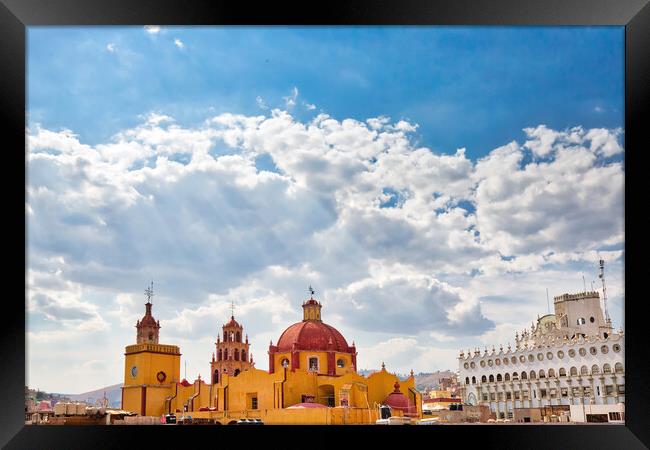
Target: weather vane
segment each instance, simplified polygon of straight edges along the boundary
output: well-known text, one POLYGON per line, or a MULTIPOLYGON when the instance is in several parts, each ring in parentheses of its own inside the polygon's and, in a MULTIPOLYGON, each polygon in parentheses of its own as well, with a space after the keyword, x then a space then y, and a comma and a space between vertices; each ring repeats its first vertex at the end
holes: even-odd
POLYGON ((148 303, 152 303, 152 297, 154 296, 153 287, 153 279, 151 282, 151 285, 145 289, 145 294, 147 298, 148 303))
POLYGON ((316 293, 315 292, 311 285, 310 284, 308 289, 310 293, 312 298, 314 297, 312 296, 316 293))
POLYGON ((234 301, 235 300, 231 301, 231 316, 234 317, 234 301))

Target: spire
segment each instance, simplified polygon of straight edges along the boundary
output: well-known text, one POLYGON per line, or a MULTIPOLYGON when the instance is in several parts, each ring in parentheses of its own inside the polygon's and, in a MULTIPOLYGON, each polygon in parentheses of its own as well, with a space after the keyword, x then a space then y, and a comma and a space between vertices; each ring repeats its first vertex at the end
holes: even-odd
POLYGON ((383 361, 382 360, 381 369, 383 371, 385 371, 385 365, 383 361))
POLYGON ((231 319, 234 319, 234 301, 235 300, 231 301, 231 319))

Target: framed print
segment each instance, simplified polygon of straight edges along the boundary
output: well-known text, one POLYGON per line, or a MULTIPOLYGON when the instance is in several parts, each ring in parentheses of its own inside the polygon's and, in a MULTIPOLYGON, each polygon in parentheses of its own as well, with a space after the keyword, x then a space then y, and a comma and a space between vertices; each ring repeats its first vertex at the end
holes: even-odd
MULTIPOLYGON (((226 2, 164 2, 151 9, 148 3, 2 0, 2 110, 9 129, 6 151, 24 171, 8 170, 7 195, 24 214, 24 303, 8 296, 3 333, 3 442, 9 449, 123 444, 139 438, 160 445, 198 439, 222 443, 283 442, 282 447, 350 440, 372 444, 386 434, 432 442, 443 434, 450 442, 519 448, 643 448, 648 445, 645 326, 634 284, 639 284, 643 238, 632 215, 643 214, 643 114, 648 109, 648 46, 650 9, 646 2, 468 2, 335 3, 313 12, 288 4, 253 7, 226 2)), ((21 258, 7 258, 16 272, 21 258)))

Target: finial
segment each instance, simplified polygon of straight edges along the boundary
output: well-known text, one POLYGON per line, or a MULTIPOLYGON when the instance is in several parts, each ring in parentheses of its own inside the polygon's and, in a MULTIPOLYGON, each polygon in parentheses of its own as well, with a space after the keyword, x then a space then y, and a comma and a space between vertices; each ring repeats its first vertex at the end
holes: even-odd
POLYGON ((504 345, 500 344, 500 352, 503 352, 503 346, 504 345))
POLYGON ((508 351, 512 350, 511 349, 511 345, 512 344, 508 343, 508 351))
POLYGON ((151 282, 151 285, 146 288, 144 292, 146 297, 147 297, 147 303, 152 303, 152 301, 151 301, 154 295, 153 286, 153 279, 151 282))
POLYGON ((381 369, 384 370, 385 370, 385 365, 383 361, 382 360, 381 369))
POLYGON ((310 293, 310 299, 313 299, 313 294, 314 296, 315 292, 311 285, 310 284, 308 289, 310 293))
POLYGON ((413 377, 414 376, 414 372, 412 368, 410 371, 410 376, 413 377))
POLYGON ((234 318, 234 301, 235 300, 231 301, 231 318, 235 319, 234 318))

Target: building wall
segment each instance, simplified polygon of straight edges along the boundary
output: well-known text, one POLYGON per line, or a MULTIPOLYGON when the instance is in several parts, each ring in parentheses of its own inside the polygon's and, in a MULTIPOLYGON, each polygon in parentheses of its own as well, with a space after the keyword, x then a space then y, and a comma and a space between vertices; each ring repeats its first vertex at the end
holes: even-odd
POLYGON ((624 335, 616 333, 605 339, 596 337, 563 341, 559 344, 548 345, 536 348, 523 348, 510 351, 475 354, 459 358, 459 379, 462 384, 462 401, 469 402, 471 393, 480 404, 488 404, 497 417, 509 418, 514 408, 531 408, 549 405, 592 404, 614 404, 625 401, 625 392, 618 392, 618 386, 624 387, 625 382, 624 359, 624 335), (611 373, 603 374, 606 363, 610 367, 611 373), (548 378, 550 368, 554 370, 556 376, 548 378), (546 378, 539 378, 540 369, 544 371, 546 378), (561 367, 566 371, 566 376, 560 376, 561 367), (551 395, 551 388, 557 391, 554 399, 551 395), (598 368, 598 373, 591 373, 594 365, 598 368), (535 372, 536 379, 530 379, 531 371, 535 372), (584 388, 591 391, 589 395, 584 396, 584 388), (575 368, 577 375, 571 375, 571 368, 575 368), (607 394, 607 386, 612 386, 612 392, 607 394), (522 372, 526 372, 527 380, 522 379, 522 372), (562 396, 562 389, 567 389, 566 396, 562 396), (542 389, 546 389, 546 399, 542 394, 542 389), (622 370, 616 373, 617 363, 622 370), (514 398, 518 390, 520 399, 514 398), (509 374, 510 381, 506 381, 506 374, 509 374), (485 375, 487 382, 480 381, 485 375), (519 380, 514 380, 515 371, 519 380), (526 391, 529 399, 523 398, 526 391), (484 394, 488 394, 488 399, 484 400, 484 394), (490 375, 495 381, 490 383, 490 375), (579 388, 575 394, 573 388, 579 388), (499 374, 502 381, 497 381, 499 374), (588 373, 583 374, 584 367, 588 373), (508 391, 511 397, 507 400, 508 391), (503 363, 508 358, 508 364, 503 363), (471 383, 474 376, 475 383, 471 383))
POLYGON ((587 416, 591 414, 606 414, 608 417, 608 422, 619 423, 624 423, 624 404, 622 403, 611 405, 570 405, 570 413, 571 421, 580 423, 587 422, 587 416), (609 413, 618 413, 620 419, 611 417, 609 413))

